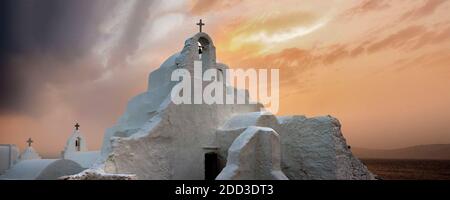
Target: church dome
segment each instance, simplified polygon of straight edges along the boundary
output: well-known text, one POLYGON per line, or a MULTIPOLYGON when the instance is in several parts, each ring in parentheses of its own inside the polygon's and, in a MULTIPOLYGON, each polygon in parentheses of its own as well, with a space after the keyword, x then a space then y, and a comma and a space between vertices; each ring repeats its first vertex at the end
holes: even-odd
POLYGON ((60 159, 35 159, 31 160, 26 160, 18 163, 0 177, 0 180, 56 180, 60 177, 75 174, 80 172, 84 169, 80 165, 75 162, 70 160, 60 159))

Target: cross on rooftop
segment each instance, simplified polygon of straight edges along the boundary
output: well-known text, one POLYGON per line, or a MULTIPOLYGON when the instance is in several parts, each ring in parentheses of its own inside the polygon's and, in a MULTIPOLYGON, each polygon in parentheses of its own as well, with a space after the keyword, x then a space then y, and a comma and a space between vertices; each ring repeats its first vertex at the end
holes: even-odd
POLYGON ((31 146, 31 143, 33 143, 33 141, 30 137, 26 142, 28 143, 28 146, 31 146))
POLYGON ((75 125, 76 130, 79 130, 80 125, 77 123, 75 125))
POLYGON ((202 32, 202 26, 206 25, 202 22, 202 19, 200 19, 199 23, 195 24, 199 26, 199 32, 202 32))

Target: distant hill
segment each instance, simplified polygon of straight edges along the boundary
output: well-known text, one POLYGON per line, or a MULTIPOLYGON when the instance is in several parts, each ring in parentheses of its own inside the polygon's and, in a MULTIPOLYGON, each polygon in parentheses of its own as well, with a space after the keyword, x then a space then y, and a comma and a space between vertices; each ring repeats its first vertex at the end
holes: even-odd
POLYGON ((450 144, 434 144, 430 145, 422 145, 403 148, 395 149, 372 149, 353 147, 351 149, 352 151, 357 157, 362 159, 367 158, 392 159, 422 159, 445 160, 450 160, 450 144))

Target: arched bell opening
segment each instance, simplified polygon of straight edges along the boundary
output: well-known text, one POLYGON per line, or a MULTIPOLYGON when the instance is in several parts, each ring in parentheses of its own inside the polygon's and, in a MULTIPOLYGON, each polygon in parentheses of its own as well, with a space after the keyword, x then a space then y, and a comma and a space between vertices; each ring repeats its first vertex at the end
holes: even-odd
POLYGON ((207 70, 210 66, 211 57, 211 44, 207 38, 201 37, 200 37, 197 42, 198 48, 198 58, 201 62, 202 60, 202 64, 203 72, 206 68, 207 70))
POLYGON ((79 137, 77 137, 75 141, 75 147, 76 151, 81 151, 81 138, 79 137))

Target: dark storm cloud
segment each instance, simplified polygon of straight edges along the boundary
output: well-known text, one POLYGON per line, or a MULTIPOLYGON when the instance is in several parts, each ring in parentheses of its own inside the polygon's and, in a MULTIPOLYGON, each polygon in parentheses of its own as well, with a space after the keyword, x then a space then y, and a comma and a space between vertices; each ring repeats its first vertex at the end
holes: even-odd
POLYGON ((86 46, 89 46, 96 38, 97 32, 96 25, 101 21, 101 14, 105 12, 111 5, 100 1, 90 0, 79 0, 75 1, 63 0, 9 0, 1 2, 2 16, 2 30, 6 30, 2 36, 2 49, 10 53, 15 54, 31 53, 37 51, 55 53, 62 58, 72 59, 76 56, 80 56, 85 52, 86 46))
POLYGON ((96 37, 96 31, 95 26, 99 21, 99 17, 96 11, 100 5, 98 1, 83 0, 77 1, 42 0, 8 0, 0 2, 0 24, 1 30, 0 41, 0 60, 1 64, 0 75, 0 83, 2 92, 2 96, 0 102, 0 112, 22 112, 25 108, 25 99, 34 97, 34 91, 41 90, 40 85, 45 80, 51 82, 54 76, 54 68, 66 68, 71 65, 47 64, 41 61, 38 57, 45 57, 50 54, 53 58, 57 58, 60 62, 55 61, 52 63, 68 63, 83 56, 96 37), (32 78, 30 72, 39 72, 38 76, 41 77, 41 81, 32 78), (29 79, 34 79, 31 84, 29 79), (33 63, 27 62, 33 60, 33 63))
MULTIPOLYGON (((68 83, 75 81, 93 80, 101 75, 100 61, 91 55, 91 50, 93 46, 100 37, 99 26, 111 13, 118 1, 112 0, 5 0, 1 0, 0 6, 0 87, 2 94, 0 101, 0 113, 22 113, 30 112, 29 108, 36 105, 30 105, 30 101, 34 101, 38 99, 46 86, 51 85, 62 88, 68 83)), ((145 15, 148 11, 149 1, 144 0, 135 4, 134 11, 130 19, 124 35, 113 50, 112 55, 114 63, 118 63, 136 48, 136 44, 142 25, 145 21, 145 15)))

